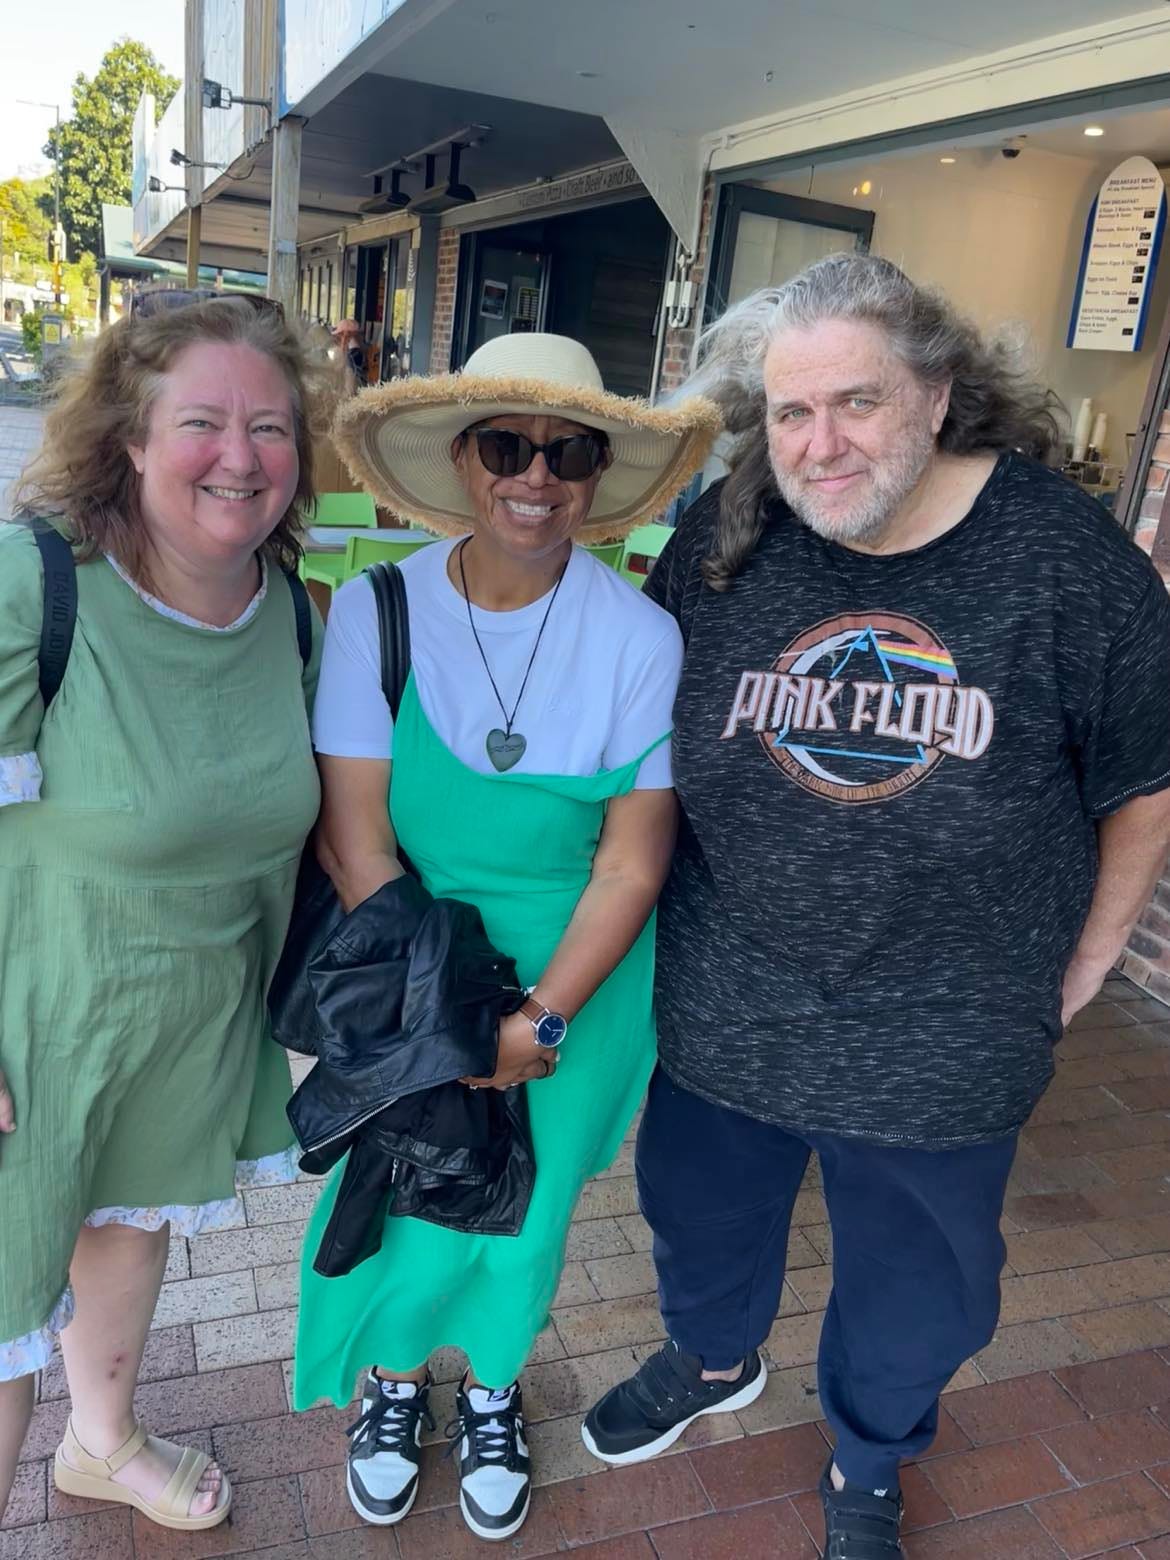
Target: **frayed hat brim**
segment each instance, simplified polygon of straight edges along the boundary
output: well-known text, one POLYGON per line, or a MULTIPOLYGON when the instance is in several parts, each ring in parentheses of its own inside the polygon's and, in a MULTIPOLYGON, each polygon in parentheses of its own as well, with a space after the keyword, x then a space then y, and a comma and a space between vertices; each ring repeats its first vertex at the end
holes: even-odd
POLYGON ((701 468, 722 426, 718 409, 709 401, 694 397, 664 408, 589 387, 578 388, 532 378, 453 374, 397 380, 361 391, 343 406, 334 422, 333 441, 354 478, 384 508, 439 535, 464 535, 475 515, 452 458, 451 443, 468 427, 491 416, 511 413, 562 417, 606 432, 614 459, 600 479, 588 519, 576 539, 587 544, 619 539, 635 526, 658 517, 701 468))

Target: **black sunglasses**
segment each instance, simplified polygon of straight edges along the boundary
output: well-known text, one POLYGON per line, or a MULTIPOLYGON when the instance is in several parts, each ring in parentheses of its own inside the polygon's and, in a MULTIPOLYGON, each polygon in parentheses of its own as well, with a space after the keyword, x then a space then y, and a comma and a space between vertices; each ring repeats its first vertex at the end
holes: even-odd
POLYGON ((597 433, 579 434, 561 437, 542 445, 517 432, 494 428, 477 428, 466 431, 475 437, 480 460, 487 471, 495 476, 508 477, 522 473, 529 468, 537 454, 543 454, 549 471, 555 479, 567 481, 583 481, 595 474, 604 464, 609 444, 605 435, 597 433))
POLYGON ((240 299, 249 304, 257 313, 272 312, 281 318, 285 317, 283 307, 279 301, 257 293, 223 291, 216 289, 195 289, 162 288, 152 291, 132 294, 130 309, 130 318, 147 318, 186 307, 213 301, 240 299))

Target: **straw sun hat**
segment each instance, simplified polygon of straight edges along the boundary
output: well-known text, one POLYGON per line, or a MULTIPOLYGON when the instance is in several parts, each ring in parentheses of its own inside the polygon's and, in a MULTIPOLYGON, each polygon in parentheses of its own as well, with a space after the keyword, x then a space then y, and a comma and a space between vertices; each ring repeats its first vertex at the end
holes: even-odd
POLYGON ((474 512, 451 456, 452 441, 468 427, 490 417, 509 413, 563 417, 608 434, 613 460, 600 478, 589 516, 576 539, 589 544, 617 538, 660 513, 703 465, 722 423, 713 403, 697 397, 664 409, 607 392, 593 357, 581 343, 556 334, 522 333, 499 336, 475 351, 460 374, 399 379, 360 392, 342 407, 333 425, 333 440, 355 479, 383 507, 431 531, 450 536, 466 534, 474 512))

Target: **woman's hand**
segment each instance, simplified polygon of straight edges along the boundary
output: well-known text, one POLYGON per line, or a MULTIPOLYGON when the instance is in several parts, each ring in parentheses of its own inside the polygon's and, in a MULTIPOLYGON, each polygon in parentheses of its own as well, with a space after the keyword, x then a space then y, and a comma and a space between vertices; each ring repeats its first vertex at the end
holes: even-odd
POLYGON ((0 1069, 0 1133, 10 1133, 15 1130, 15 1114, 13 1098, 7 1084, 4 1073, 0 1069))
POLYGON ((496 1072, 489 1078, 467 1078, 460 1080, 471 1087, 506 1089, 521 1083, 541 1080, 555 1073, 558 1055, 556 1051, 538 1048, 535 1042, 532 1024, 522 1013, 516 1013, 502 1019, 499 1028, 499 1043, 496 1072))

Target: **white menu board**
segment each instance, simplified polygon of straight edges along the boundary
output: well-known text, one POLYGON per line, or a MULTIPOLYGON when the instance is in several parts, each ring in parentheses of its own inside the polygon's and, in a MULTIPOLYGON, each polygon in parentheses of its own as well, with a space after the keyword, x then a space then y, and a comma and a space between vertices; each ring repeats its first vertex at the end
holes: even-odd
POLYGON ((1116 167, 1101 187, 1089 215, 1067 343, 1072 348, 1135 352, 1141 345, 1166 216, 1166 188, 1162 175, 1149 159, 1134 156, 1116 167))

